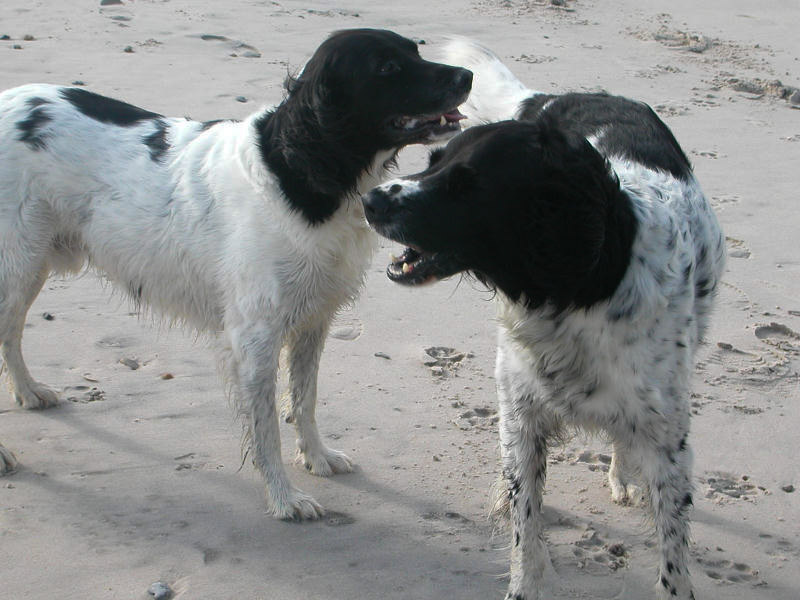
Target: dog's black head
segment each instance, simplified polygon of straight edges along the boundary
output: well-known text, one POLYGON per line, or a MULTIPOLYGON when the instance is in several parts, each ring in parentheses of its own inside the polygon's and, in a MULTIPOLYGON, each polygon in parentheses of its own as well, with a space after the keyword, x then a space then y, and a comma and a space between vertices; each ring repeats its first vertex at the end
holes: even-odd
POLYGON ((456 108, 466 99, 471 87, 472 73, 466 69, 426 61, 420 57, 416 43, 390 31, 370 29, 354 29, 335 32, 321 44, 298 77, 288 82, 290 96, 307 105, 329 125, 339 122, 369 138, 382 149, 398 148, 413 143, 424 143, 449 138, 460 129, 458 123, 463 117, 456 108))
POLYGON ((526 123, 509 121, 470 129, 431 154, 429 167, 424 172, 378 186, 362 198, 368 221, 381 234, 410 247, 388 267, 387 274, 393 281, 415 285, 467 271, 516 300, 522 299, 529 307, 549 302, 558 307, 587 306, 611 295, 625 272, 636 227, 630 204, 602 156, 582 137, 569 135, 548 122, 526 123))
POLYGON ((337 31, 320 45, 301 73, 287 82, 288 97, 278 108, 263 115, 256 123, 260 148, 265 162, 278 178, 288 202, 314 224, 322 223, 336 211, 345 195, 354 191, 361 176, 370 169, 379 153, 396 150, 410 144, 440 141, 453 136, 460 128, 459 121, 465 117, 456 109, 466 98, 471 88, 472 73, 466 69, 426 61, 421 58, 414 42, 389 31, 368 29, 337 31))

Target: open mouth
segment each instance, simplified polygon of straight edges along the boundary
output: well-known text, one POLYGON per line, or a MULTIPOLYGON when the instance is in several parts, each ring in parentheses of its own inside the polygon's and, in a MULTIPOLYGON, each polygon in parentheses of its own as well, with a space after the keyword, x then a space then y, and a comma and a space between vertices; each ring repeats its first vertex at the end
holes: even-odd
POLYGON ((419 285, 434 282, 459 272, 463 269, 453 256, 439 253, 429 253, 414 247, 407 247, 399 257, 391 255, 391 262, 387 268, 387 275, 391 281, 408 285, 419 285))
POLYGON ((444 113, 436 115, 418 116, 402 116, 395 119, 391 122, 393 128, 404 133, 411 133, 428 132, 434 134, 442 134, 460 131, 460 120, 468 118, 455 108, 444 113))

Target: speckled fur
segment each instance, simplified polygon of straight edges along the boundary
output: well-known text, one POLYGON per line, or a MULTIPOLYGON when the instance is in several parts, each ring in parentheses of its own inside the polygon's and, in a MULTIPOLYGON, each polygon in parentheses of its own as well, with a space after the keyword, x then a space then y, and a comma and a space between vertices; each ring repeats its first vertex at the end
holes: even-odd
POLYGON ((498 290, 499 333, 496 375, 500 412, 500 436, 505 499, 498 510, 508 509, 512 527, 511 577, 506 600, 543 600, 542 583, 549 561, 543 530, 542 503, 548 446, 574 427, 605 432, 613 441, 614 454, 608 477, 614 501, 631 504, 642 494, 651 512, 659 543, 660 558, 655 595, 660 599, 694 599, 688 569, 689 512, 692 506, 689 389, 695 353, 704 335, 725 260, 724 236, 685 156, 670 132, 646 104, 600 94, 541 95, 525 88, 489 50, 461 38, 448 46, 445 62, 467 66, 475 75, 472 95, 463 108, 472 123, 516 118, 520 119, 472 128, 432 155, 427 171, 385 183, 363 198, 368 220, 381 234, 414 247, 419 260, 402 272, 412 273, 434 262, 448 274, 466 270, 498 290), (607 224, 600 237, 579 236, 580 216, 607 224), (570 257, 595 256, 597 260, 584 276, 576 276, 570 257), (577 219, 550 217, 564 207, 586 208, 577 219), (580 283, 590 274, 608 286, 580 283), (574 157, 591 155, 599 160, 576 163, 574 157), (560 132, 573 138, 571 144, 560 143, 560 132), (548 261, 531 262, 531 255, 548 257, 548 261), (607 202, 592 200, 604 194, 607 202))
POLYGON ((706 330, 715 288, 723 266, 724 240, 706 201, 694 181, 685 185, 669 176, 623 162, 611 162, 624 187, 631 193, 640 227, 627 274, 612 299, 586 310, 555 314, 548 306, 533 310, 499 297, 500 328, 496 375, 500 407, 500 431, 503 462, 515 541, 512 556, 512 578, 509 597, 535 598, 546 557, 541 528, 541 508, 548 443, 566 426, 606 431, 614 441, 614 463, 624 462, 626 470, 611 469, 609 480, 615 501, 629 502, 634 474, 643 481, 660 542, 659 597, 688 599, 692 597, 687 565, 688 511, 692 502, 691 468, 692 456, 687 440, 689 429, 689 383, 695 351, 706 330))
MULTIPOLYGON (((661 552, 655 592, 659 599, 694 599, 688 568, 689 511, 692 505, 692 453, 688 442, 690 379, 696 351, 707 328, 717 285, 723 272, 725 257, 724 235, 694 176, 684 181, 672 175, 605 152, 603 144, 604 128, 586 137, 607 160, 631 200, 638 227, 627 272, 611 299, 586 309, 560 312, 546 306, 530 309, 499 294, 498 315, 500 324, 496 373, 500 410, 501 455, 512 526, 511 578, 507 600, 537 600, 548 557, 543 537, 541 512, 548 444, 569 426, 604 431, 612 438, 614 451, 609 477, 613 500, 623 503, 636 501, 639 481, 653 519, 661 552)), ((521 84, 491 51, 461 38, 447 46, 445 60, 471 68, 476 77, 465 114, 480 122, 515 117, 525 101, 538 95, 521 84)))

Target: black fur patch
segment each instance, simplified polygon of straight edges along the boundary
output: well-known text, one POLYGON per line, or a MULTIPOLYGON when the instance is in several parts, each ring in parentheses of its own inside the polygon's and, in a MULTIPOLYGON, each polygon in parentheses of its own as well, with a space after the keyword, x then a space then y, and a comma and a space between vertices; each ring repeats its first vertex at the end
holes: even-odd
POLYGON ((534 96, 523 102, 519 115, 520 120, 534 120, 544 116, 550 116, 557 119, 565 129, 583 137, 598 136, 597 146, 607 155, 626 157, 643 165, 668 172, 679 179, 686 180, 691 176, 692 169, 689 161, 669 129, 648 105, 622 97, 605 94, 591 94, 571 93, 558 96, 544 95, 534 96), (547 102, 551 102, 542 113, 542 108, 547 102))
POLYGON ((45 107, 51 102, 45 98, 34 97, 27 100, 27 105, 32 108, 27 118, 16 123, 16 127, 21 132, 17 139, 27 144, 32 150, 43 150, 46 146, 46 135, 41 130, 44 125, 52 120, 45 107))
POLYGON ((158 119, 154 121, 156 129, 153 133, 144 137, 142 141, 149 149, 151 159, 155 162, 160 162, 163 156, 169 149, 169 144, 166 139, 167 131, 167 125, 165 121, 158 119))
POLYGON ((158 119, 163 116, 117 100, 103 96, 78 88, 62 88, 59 95, 69 102, 83 114, 98 121, 125 127, 134 125, 139 122, 151 119, 158 119))

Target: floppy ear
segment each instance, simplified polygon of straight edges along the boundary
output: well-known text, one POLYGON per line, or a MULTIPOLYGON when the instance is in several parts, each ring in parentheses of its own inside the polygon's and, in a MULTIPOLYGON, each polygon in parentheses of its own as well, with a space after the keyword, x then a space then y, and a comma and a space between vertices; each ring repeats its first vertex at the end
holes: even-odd
POLYGON ((468 190, 474 187, 477 180, 477 171, 470 165, 463 163, 458 163, 448 170, 447 177, 447 190, 449 194, 457 196, 463 194, 468 190))

